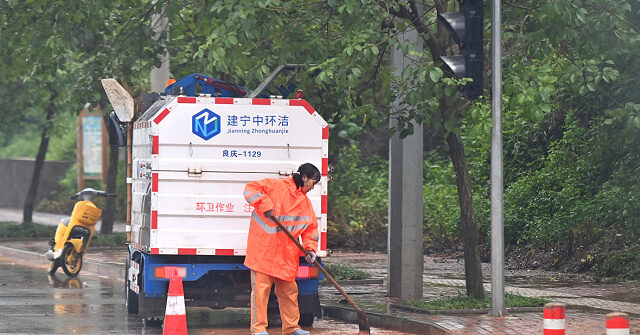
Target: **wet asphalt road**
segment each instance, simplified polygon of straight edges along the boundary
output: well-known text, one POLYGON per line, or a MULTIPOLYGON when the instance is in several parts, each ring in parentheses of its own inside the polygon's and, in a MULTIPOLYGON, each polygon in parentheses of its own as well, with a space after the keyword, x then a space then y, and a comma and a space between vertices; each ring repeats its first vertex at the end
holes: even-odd
MULTIPOLYGON (((70 278, 60 272, 54 277, 46 275, 46 267, 30 267, 14 264, 0 258, 0 334, 162 334, 162 329, 145 327, 138 318, 126 314, 124 307, 124 291, 122 281, 83 274, 76 278, 70 278)), ((207 324, 189 325, 189 334, 214 334, 218 335, 249 334, 248 326, 249 320, 248 310, 226 310, 211 312, 207 310, 207 324), (229 319, 235 320, 236 325, 228 327, 229 319), (212 317, 212 313, 220 313, 212 317)), ((313 328, 307 328, 314 334, 336 335, 341 334, 358 334, 358 326, 331 319, 324 318, 315 322, 313 328)), ((377 329, 372 329, 372 334, 407 334, 402 332, 377 329)), ((281 335, 279 327, 275 325, 269 328, 270 335, 281 335)), ((191 307, 186 313, 191 313, 191 307)))
POLYGON ((125 314, 123 303, 123 291, 121 282, 90 276, 81 276, 77 278, 70 278, 61 273, 53 277, 47 276, 45 268, 26 267, 0 261, 0 333, 5 334, 132 334, 162 333, 160 331, 150 332, 143 328, 141 323, 125 314))

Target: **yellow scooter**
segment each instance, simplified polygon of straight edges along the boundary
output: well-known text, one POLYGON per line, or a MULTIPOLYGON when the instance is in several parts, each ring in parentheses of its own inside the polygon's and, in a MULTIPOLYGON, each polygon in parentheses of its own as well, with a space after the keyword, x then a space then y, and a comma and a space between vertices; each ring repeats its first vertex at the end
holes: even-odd
POLYGON ((50 261, 49 274, 53 275, 60 266, 65 274, 71 277, 77 276, 81 269, 83 256, 94 234, 95 226, 101 215, 101 210, 91 201, 99 196, 116 196, 116 194, 97 190, 90 188, 85 188, 70 198, 79 200, 74 207, 71 217, 63 218, 57 227, 54 238, 49 242, 50 248, 45 255, 50 261))

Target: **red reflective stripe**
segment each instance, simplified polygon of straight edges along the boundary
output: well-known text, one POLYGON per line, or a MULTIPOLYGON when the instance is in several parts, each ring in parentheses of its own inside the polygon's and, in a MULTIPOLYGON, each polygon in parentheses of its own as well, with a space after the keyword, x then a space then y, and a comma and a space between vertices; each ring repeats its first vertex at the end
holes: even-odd
POLYGON ((157 229, 158 213, 158 212, 154 210, 154 211, 151 212, 152 216, 151 223, 151 229, 157 229))
POLYGON ((196 255, 197 253, 197 249, 195 248, 178 248, 178 254, 181 255, 196 255))
POLYGON ((322 174, 323 176, 327 176, 328 174, 328 158, 322 158, 322 174))
POLYGON ((155 119, 154 117, 154 121, 157 125, 158 124, 170 113, 170 110, 168 109, 164 109, 155 119))
POLYGON ((607 320, 606 323, 606 327, 610 329, 628 329, 629 327, 629 323, 627 319, 621 316, 617 316, 619 317, 614 317, 607 320))
POLYGON ((565 335, 565 330, 563 329, 544 329, 543 331, 543 335, 565 335))
POLYGON ((313 114, 315 111, 311 105, 305 100, 299 99, 295 99, 297 100, 289 100, 289 105, 292 106, 301 106, 305 108, 309 114, 313 114))
POLYGON ((151 254, 159 254, 159 248, 151 248, 151 254))
POLYGON ((186 327, 187 322, 186 315, 182 314, 178 315, 167 314, 164 321, 163 326, 163 334, 187 334, 187 325, 186 327))
POLYGON ((196 103, 196 97, 178 97, 177 100, 178 103, 196 103))
POLYGON ((231 256, 234 255, 234 249, 215 249, 215 255, 227 255, 231 256))
POLYGON ((327 195, 322 195, 321 198, 321 212, 322 214, 326 214, 327 212, 327 201, 328 203, 327 195))
POLYGON ((159 152, 159 136, 153 136, 152 139, 152 154, 158 154, 159 152))
POLYGON ((320 250, 327 250, 327 232, 322 232, 321 235, 321 245, 320 250))
POLYGON ((329 127, 327 126, 322 129, 322 139, 328 139, 329 137, 329 127))
POLYGON ((234 98, 221 98, 217 97, 219 98, 215 98, 215 103, 218 104, 233 104, 234 102, 234 98))
POLYGON ((152 192, 158 192, 158 173, 153 173, 152 176, 152 192))
POLYGON ((543 317, 546 319, 565 319, 565 308, 557 307, 554 307, 550 308, 544 308, 543 313, 543 317))
POLYGON ((252 99, 252 104, 255 105, 271 105, 271 100, 269 99, 265 99, 256 98, 252 99))
POLYGON ((317 278, 319 270, 315 267, 307 266, 302 265, 304 266, 299 266, 297 271, 296 274, 296 278, 317 278))

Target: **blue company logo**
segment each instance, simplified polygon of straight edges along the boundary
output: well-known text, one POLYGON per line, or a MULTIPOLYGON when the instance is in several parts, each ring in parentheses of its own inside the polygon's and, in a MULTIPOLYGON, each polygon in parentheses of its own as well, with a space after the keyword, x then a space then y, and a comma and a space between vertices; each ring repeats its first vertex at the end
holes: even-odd
POLYGON ((196 135, 204 139, 204 140, 208 140, 215 136, 219 134, 221 130, 221 120, 219 115, 213 112, 208 109, 204 109, 192 117, 192 132, 196 135))

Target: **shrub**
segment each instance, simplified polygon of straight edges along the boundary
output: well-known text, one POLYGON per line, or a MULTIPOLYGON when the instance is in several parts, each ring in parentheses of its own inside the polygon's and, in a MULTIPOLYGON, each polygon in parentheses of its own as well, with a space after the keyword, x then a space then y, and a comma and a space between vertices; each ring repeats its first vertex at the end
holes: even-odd
POLYGON ((347 146, 341 148, 335 165, 336 169, 335 175, 336 181, 329 186, 328 235, 328 247, 333 248, 339 248, 386 251, 387 235, 388 170, 386 161, 376 157, 362 159, 356 146, 347 146))
POLYGON ((370 273, 348 266, 341 265, 337 264, 328 264, 325 268, 328 273, 336 280, 356 280, 367 279, 371 277, 370 273))

